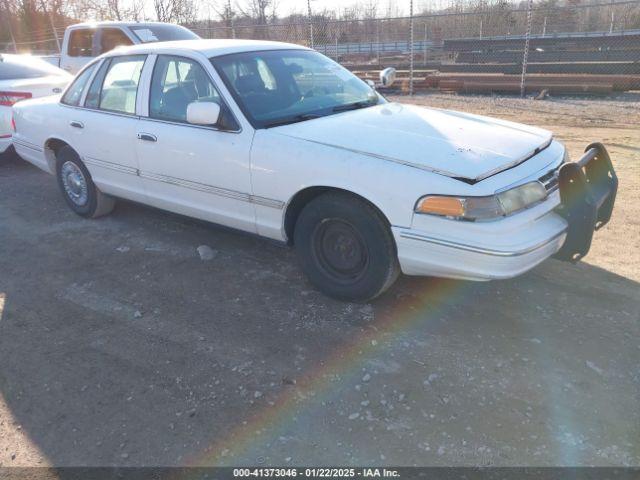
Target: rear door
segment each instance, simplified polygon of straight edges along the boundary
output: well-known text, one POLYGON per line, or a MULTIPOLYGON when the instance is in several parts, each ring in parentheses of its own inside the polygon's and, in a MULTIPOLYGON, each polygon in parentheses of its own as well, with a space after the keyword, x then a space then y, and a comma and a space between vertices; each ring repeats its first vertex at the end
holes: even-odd
POLYGON ((84 101, 79 108, 66 108, 65 119, 70 142, 79 154, 89 170, 95 183, 103 192, 143 202, 145 197, 138 173, 138 164, 135 154, 137 125, 136 107, 141 74, 147 55, 124 55, 106 58, 94 74, 88 91, 83 95, 84 101))

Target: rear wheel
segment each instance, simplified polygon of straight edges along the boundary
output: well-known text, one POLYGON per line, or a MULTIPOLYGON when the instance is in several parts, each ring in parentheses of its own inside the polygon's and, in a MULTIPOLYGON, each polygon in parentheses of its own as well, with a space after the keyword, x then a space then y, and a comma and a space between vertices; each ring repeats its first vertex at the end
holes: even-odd
POLYGON ((395 244, 387 222, 373 206, 355 196, 340 192, 330 192, 320 195, 305 206, 297 220, 294 233, 294 242, 303 270, 311 282, 320 290, 330 296, 344 300, 363 301, 369 300, 381 294, 393 284, 399 274, 399 268, 395 244))
POLYGON ((76 152, 70 146, 63 146, 56 154, 56 171, 59 186, 67 204, 75 213, 86 218, 95 218, 109 213, 114 209, 115 199, 102 193, 94 184, 88 171, 76 152))

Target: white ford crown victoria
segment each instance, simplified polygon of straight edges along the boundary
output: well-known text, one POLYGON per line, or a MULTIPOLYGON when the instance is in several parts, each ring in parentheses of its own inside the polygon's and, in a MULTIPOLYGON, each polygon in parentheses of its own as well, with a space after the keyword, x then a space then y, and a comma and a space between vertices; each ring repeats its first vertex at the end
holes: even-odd
POLYGON ((570 163, 563 145, 542 129, 464 113, 391 103, 347 70, 321 54, 301 46, 269 42, 226 40, 198 40, 128 47, 105 54, 82 70, 61 97, 23 101, 14 107, 14 147, 23 158, 55 176, 70 208, 84 217, 96 217, 111 212, 117 196, 293 244, 309 280, 326 294, 357 301, 373 298, 387 289, 400 273, 478 280, 509 278, 525 272, 552 255, 574 261, 587 254, 594 230, 610 219, 618 183, 605 147, 591 144, 580 160, 570 163))

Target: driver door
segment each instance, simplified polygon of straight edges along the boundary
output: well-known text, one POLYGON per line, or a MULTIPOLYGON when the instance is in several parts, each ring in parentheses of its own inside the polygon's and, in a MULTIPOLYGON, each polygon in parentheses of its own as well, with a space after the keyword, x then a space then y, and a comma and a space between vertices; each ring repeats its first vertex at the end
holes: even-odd
POLYGON ((141 177, 149 203, 160 208, 255 233, 255 214, 251 192, 250 168, 250 150, 253 132, 243 131, 220 95, 207 70, 198 60, 182 56, 158 55, 153 70, 150 83, 147 115, 140 118, 138 125, 136 149, 141 177), (204 126, 188 124, 186 120, 187 105, 193 102, 217 102, 221 108, 221 117, 216 125, 204 126))

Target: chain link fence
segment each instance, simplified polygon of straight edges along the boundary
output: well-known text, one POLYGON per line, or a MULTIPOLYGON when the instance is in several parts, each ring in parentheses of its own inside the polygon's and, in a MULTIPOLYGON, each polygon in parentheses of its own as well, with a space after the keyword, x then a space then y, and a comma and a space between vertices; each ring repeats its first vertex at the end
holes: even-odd
MULTIPOLYGON (((333 20, 320 15, 296 16, 296 21, 276 19, 265 25, 257 25, 251 18, 237 18, 232 22, 200 21, 186 26, 204 38, 264 39, 310 46, 341 63, 364 78, 375 79, 378 71, 389 66, 397 68, 399 81, 396 88, 411 93, 415 90, 438 88, 445 91, 526 93, 546 91, 557 93, 606 93, 619 90, 640 89, 640 0, 584 4, 577 0, 567 0, 567 5, 550 7, 530 2, 522 6, 500 3, 473 9, 463 2, 454 7, 432 13, 392 18, 366 18, 355 20, 333 20)), ((0 51, 29 50, 35 53, 57 53, 57 42, 62 36, 66 25, 57 25, 31 34, 28 39, 12 44, 0 45, 0 51)))
POLYGON ((412 91, 411 78, 416 89, 439 88, 444 91, 521 93, 547 91, 557 93, 606 93, 618 90, 640 89, 640 1, 601 4, 575 4, 563 7, 497 8, 480 11, 449 11, 398 18, 374 18, 344 21, 313 18, 312 22, 276 22, 266 25, 248 25, 239 20, 237 24, 220 26, 201 22, 188 27, 204 38, 236 38, 272 40, 311 46, 366 78, 375 79, 376 71, 391 65, 399 70, 399 89, 412 91), (409 40, 413 22, 414 42, 409 40))

